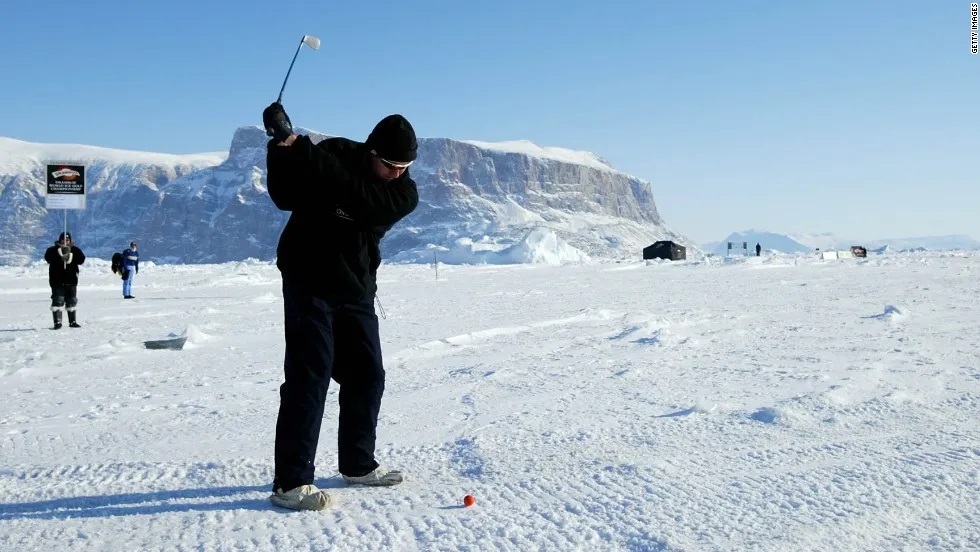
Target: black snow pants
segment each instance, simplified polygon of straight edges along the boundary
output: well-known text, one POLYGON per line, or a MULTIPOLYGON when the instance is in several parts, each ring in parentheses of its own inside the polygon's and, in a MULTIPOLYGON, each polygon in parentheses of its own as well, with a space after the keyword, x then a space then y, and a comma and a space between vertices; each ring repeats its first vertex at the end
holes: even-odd
POLYGON ((375 459, 376 428, 385 382, 378 323, 372 300, 347 304, 334 304, 309 295, 283 275, 285 330, 284 382, 280 388, 280 401, 275 440, 275 477, 273 488, 291 489, 298 486, 313 483, 316 454, 328 387, 331 378, 339 384, 338 450, 339 472, 344 475, 359 476, 373 471, 378 465, 375 459))

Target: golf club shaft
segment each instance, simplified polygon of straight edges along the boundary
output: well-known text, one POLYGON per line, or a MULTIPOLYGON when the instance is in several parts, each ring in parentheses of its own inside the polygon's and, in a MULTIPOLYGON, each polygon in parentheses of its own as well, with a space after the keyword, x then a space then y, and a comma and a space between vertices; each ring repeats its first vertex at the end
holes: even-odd
POLYGON ((302 47, 306 37, 305 36, 301 40, 288 69, 277 100, 278 103, 282 103, 281 102, 282 95, 290 74, 299 52, 302 47))

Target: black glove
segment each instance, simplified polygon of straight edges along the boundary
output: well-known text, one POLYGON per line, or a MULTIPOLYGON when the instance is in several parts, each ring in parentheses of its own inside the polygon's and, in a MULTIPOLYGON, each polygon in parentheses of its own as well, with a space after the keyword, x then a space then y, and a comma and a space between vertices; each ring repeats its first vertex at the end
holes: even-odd
POLYGON ((272 102, 263 112, 263 121, 267 135, 272 137, 278 142, 283 141, 293 133, 291 122, 282 105, 278 102, 272 102))
POLYGON ((59 245, 59 253, 63 256, 68 254, 72 251, 71 250, 70 246, 65 245, 61 245, 60 247, 59 245))
POLYGON ((71 259, 71 255, 69 251, 68 253, 63 253, 62 252, 61 257, 64 263, 69 263, 71 259))

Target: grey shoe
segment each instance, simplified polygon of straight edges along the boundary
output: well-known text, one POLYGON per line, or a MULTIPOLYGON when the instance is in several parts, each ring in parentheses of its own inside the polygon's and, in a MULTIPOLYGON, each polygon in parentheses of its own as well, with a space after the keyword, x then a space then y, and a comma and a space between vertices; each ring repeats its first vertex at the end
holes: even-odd
POLYGON ((311 510, 316 511, 323 510, 331 506, 332 502, 330 495, 325 492, 320 490, 313 484, 300 486, 285 492, 281 489, 277 489, 270 497, 270 501, 274 504, 281 507, 296 510, 311 510))
POLYGON ((404 479, 402 472, 395 470, 389 470, 379 465, 374 471, 362 476, 343 476, 344 480, 349 484, 353 485, 355 484, 371 486, 392 486, 402 483, 404 479))

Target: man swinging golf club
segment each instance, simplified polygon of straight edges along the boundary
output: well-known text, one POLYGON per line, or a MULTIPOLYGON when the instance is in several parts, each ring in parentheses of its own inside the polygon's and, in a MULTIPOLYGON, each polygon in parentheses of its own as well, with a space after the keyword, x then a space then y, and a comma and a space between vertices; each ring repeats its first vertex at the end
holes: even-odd
POLYGON ((268 134, 267 177, 269 196, 280 210, 292 212, 279 239, 277 265, 282 275, 285 323, 285 357, 275 441, 275 476, 270 500, 278 506, 300 510, 321 510, 330 506, 330 495, 314 486, 314 463, 328 386, 331 378, 339 384, 338 468, 346 483, 386 487, 403 482, 402 472, 383 468, 375 459, 376 430, 385 381, 378 322, 374 309, 377 270, 381 262, 380 240, 393 225, 413 211, 418 203, 417 187, 407 171, 417 154, 417 139, 411 123, 401 115, 389 115, 376 124, 364 144, 344 138, 330 138, 314 144, 309 137, 293 134, 291 122, 279 100, 264 109, 263 121, 268 134))

